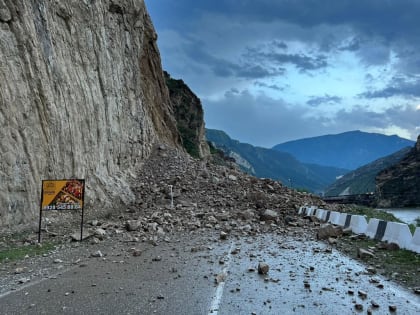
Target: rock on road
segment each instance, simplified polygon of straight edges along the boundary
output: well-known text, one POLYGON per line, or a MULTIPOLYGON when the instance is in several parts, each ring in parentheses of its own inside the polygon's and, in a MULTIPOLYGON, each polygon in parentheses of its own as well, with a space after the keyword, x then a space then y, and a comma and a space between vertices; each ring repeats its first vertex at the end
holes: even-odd
POLYGON ((285 235, 269 234, 251 237, 225 236, 221 240, 219 234, 204 235, 179 235, 158 246, 118 242, 100 249, 89 247, 90 255, 74 264, 66 265, 66 261, 56 260, 64 266, 58 274, 41 277, 22 284, 17 284, 10 290, 0 292, 0 314, 6 314, 420 314, 420 297, 413 294, 376 275, 370 274, 366 267, 350 259, 324 244, 307 237, 298 238, 285 235), (258 263, 266 263, 269 268, 266 274, 258 273, 258 263))

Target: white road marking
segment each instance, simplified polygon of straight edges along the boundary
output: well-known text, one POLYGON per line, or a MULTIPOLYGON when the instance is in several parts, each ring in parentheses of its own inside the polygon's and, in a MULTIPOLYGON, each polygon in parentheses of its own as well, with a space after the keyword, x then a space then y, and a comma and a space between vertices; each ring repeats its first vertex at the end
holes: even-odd
POLYGON ((208 315, 217 315, 223 295, 224 287, 231 259, 232 254, 231 253, 233 249, 234 245, 233 241, 230 247, 229 252, 227 256, 227 263, 225 260, 225 266, 222 271, 222 274, 226 275, 226 276, 223 280, 223 281, 218 284, 214 295, 212 301, 210 309, 208 315))
POLYGON ((8 295, 12 293, 18 292, 27 288, 35 285, 40 283, 44 281, 53 279, 58 276, 63 274, 74 269, 78 267, 80 265, 76 265, 67 269, 61 270, 58 272, 48 276, 47 278, 42 278, 35 281, 30 281, 26 284, 23 284, 21 285, 17 288, 16 289, 7 291, 3 293, 0 293, 0 299, 1 299, 8 295))

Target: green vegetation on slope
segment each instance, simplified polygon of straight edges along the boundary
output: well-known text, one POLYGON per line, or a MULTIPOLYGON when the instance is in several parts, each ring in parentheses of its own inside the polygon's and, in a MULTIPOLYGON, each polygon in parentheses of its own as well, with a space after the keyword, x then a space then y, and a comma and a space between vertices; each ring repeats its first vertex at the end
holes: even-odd
POLYGON ((407 147, 395 153, 375 161, 348 173, 336 181, 326 189, 325 194, 327 196, 335 196, 340 195, 344 190, 348 194, 360 194, 372 192, 375 192, 376 188, 375 179, 376 175, 381 171, 386 168, 397 163, 407 155, 411 148, 407 147))
POLYGON ((166 84, 168 88, 177 124, 177 127, 182 139, 183 146, 190 155, 196 158, 200 158, 200 131, 204 123, 203 110, 199 99, 182 80, 178 80, 171 78, 167 72, 164 72, 165 76, 166 84))
POLYGON ((276 180, 280 180, 283 184, 297 188, 314 192, 321 192, 324 188, 335 180, 337 176, 346 173, 347 170, 310 164, 304 164, 295 159, 293 156, 287 153, 265 148, 257 147, 231 139, 224 131, 206 129, 206 138, 218 148, 222 150, 229 156, 233 157, 243 170, 251 174, 261 178, 270 178, 276 180))

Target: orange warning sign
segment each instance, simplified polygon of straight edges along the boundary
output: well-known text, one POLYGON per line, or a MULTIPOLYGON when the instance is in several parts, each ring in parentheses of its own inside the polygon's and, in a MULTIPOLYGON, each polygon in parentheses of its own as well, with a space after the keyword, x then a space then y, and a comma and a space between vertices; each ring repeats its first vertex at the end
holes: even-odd
POLYGON ((66 179, 62 180, 43 180, 42 185, 41 210, 78 210, 83 209, 84 197, 84 193, 85 181, 82 179, 66 179))

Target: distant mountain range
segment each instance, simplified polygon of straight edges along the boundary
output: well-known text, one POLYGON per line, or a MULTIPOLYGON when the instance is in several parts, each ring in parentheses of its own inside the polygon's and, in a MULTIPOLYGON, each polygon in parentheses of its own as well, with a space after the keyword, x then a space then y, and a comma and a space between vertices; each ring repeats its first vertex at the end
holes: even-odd
POLYGON ((290 153, 298 160, 304 163, 309 163, 353 170, 383 157, 394 153, 406 147, 412 147, 416 142, 401 138, 395 135, 390 136, 374 133, 369 133, 358 131, 351 131, 339 134, 321 136, 286 142, 273 147, 274 150, 290 153))
POLYGON ((349 170, 300 162, 294 157, 288 153, 266 148, 256 147, 231 139, 225 132, 217 130, 206 129, 206 138, 216 147, 222 150, 227 155, 234 158, 236 162, 245 172, 261 178, 271 178, 276 180, 280 180, 283 184, 297 188, 304 188, 313 192, 322 192, 324 188, 336 180, 336 177, 345 174, 349 170))

